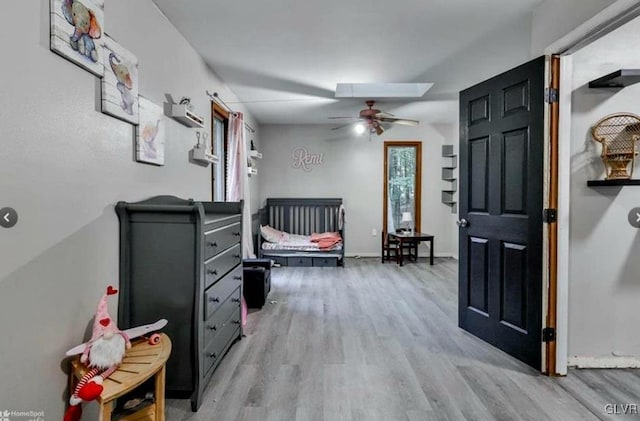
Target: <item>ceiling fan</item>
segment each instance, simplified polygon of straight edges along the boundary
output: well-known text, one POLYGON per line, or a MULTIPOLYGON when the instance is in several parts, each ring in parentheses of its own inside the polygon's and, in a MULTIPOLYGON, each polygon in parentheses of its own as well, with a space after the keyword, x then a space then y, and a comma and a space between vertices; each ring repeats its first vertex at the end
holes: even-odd
POLYGON ((381 135, 384 131, 383 123, 390 124, 395 124, 411 126, 417 126, 420 122, 416 120, 397 118, 392 114, 380 111, 380 110, 373 108, 375 101, 369 99, 365 104, 369 107, 360 111, 358 117, 329 117, 329 119, 349 119, 353 121, 343 125, 333 128, 333 130, 337 130, 353 124, 357 124, 356 129, 357 130, 358 126, 362 127, 360 133, 367 131, 371 134, 381 135))

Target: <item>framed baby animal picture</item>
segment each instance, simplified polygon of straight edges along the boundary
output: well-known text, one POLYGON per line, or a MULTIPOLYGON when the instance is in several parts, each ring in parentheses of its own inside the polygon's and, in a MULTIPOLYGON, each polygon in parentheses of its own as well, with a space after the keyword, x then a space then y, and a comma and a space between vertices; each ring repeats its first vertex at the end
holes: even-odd
POLYGON ((102 80, 102 99, 101 104, 102 112, 131 123, 137 125, 139 120, 138 77, 138 61, 136 57, 106 34, 104 37, 104 76, 102 80))
POLYGON ((104 71, 102 45, 104 37, 104 2, 100 0, 50 0, 50 49, 54 52, 98 76, 102 78, 104 71))
POLYGON ((136 130, 136 161, 157 165, 164 165, 165 161, 164 157, 165 143, 165 122, 163 114, 163 108, 143 97, 139 96, 139 124, 136 130))

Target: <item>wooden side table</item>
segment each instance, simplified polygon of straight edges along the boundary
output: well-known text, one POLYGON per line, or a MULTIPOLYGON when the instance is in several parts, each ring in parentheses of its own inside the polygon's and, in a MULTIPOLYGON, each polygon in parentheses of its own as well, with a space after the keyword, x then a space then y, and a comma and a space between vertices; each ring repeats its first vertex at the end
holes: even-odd
MULTIPOLYGON (((126 352, 122 364, 111 376, 104 380, 102 393, 96 400, 100 407, 100 421, 110 421, 112 416, 114 400, 128 393, 152 377, 155 377, 154 403, 130 415, 120 418, 121 421, 165 421, 165 364, 171 353, 172 345, 169 337, 165 334, 161 334, 160 344, 152 345, 145 339, 134 340, 130 349, 126 352)), ((77 383, 88 370, 86 366, 80 362, 78 357, 71 362, 70 383, 70 391, 74 390, 77 383)))

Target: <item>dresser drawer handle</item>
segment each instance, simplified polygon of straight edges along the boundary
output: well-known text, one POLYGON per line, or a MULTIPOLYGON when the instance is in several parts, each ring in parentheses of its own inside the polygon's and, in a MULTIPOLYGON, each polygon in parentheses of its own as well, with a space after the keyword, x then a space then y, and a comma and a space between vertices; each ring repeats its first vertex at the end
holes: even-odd
POLYGON ((240 259, 241 258, 240 254, 234 254, 234 256, 233 257, 237 259, 240 259))
POLYGON ((219 297, 209 297, 209 300, 210 302, 219 303, 219 297))
POLYGON ((233 232, 233 236, 239 237, 241 234, 240 232, 233 232))
POLYGON ((210 241, 212 242, 208 242, 208 244, 210 247, 214 247, 214 248, 218 246, 216 241, 210 241))
POLYGON ((218 274, 217 269, 212 269, 214 270, 209 269, 208 268, 207 273, 211 275, 216 275, 218 274))
POLYGON ((240 325, 240 321, 239 320, 235 320, 231 323, 238 325, 240 325))
POLYGON ((213 331, 217 331, 217 326, 215 325, 208 325, 207 327, 208 329, 213 331))
POLYGON ((242 276, 234 276, 233 279, 236 280, 242 280, 242 276))
POLYGON ((212 352, 213 353, 209 353, 206 355, 210 358, 216 359, 217 357, 217 355, 216 354, 212 352))
POLYGON ((240 303, 240 299, 238 298, 234 298, 233 297, 232 302, 240 303))

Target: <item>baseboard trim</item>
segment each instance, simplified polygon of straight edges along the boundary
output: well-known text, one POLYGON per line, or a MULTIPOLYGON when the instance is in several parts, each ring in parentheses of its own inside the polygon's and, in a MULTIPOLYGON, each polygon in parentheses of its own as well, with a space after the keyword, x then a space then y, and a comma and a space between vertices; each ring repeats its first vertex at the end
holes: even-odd
MULTIPOLYGON (((370 252, 366 252, 364 253, 345 253, 345 257, 351 258, 355 257, 366 258, 381 258, 380 253, 370 252)), ((434 253, 434 257, 439 258, 458 258, 451 253, 434 253)), ((419 254, 418 257, 421 258, 427 258, 429 257, 428 253, 427 255, 419 254)))
POLYGON ((584 368, 640 368, 640 357, 632 357, 634 356, 624 357, 614 356, 598 357, 570 356, 567 361, 567 365, 571 367, 584 368))

